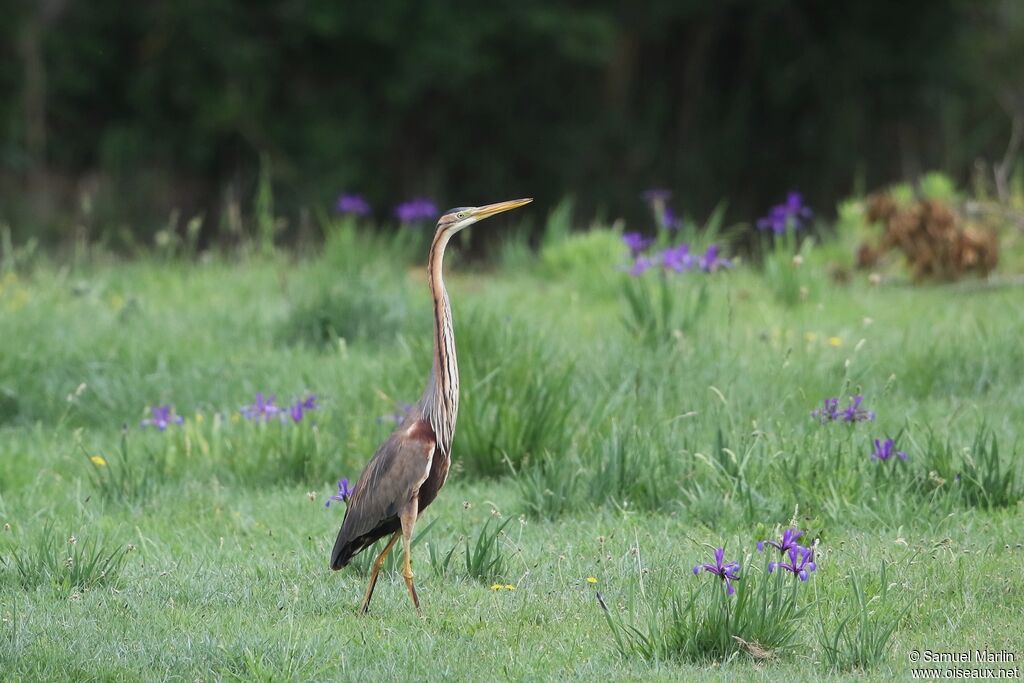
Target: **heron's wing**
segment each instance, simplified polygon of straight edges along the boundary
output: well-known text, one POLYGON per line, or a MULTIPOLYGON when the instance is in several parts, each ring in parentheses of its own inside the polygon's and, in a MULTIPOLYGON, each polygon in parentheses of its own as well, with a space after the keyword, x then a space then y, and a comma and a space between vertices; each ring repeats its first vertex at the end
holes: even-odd
POLYGON ((351 557, 378 539, 400 528, 399 514, 411 500, 429 474, 435 446, 434 434, 428 423, 421 419, 402 424, 379 448, 360 476, 346 509, 346 514, 332 554, 331 565, 334 570, 343 567, 351 557))

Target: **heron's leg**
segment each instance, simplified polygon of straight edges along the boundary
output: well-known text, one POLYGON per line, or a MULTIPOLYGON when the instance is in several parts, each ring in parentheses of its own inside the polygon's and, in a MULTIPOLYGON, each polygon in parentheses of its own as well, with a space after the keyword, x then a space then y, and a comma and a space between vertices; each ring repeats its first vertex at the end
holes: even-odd
POLYGON ((414 576, 411 565, 411 542, 413 530, 417 519, 418 505, 418 500, 414 499, 404 512, 400 516, 402 531, 404 556, 403 575, 413 603, 417 613, 421 612, 418 597, 414 585, 414 576))
POLYGON ((369 583, 363 600, 360 609, 360 613, 366 614, 373 594, 380 570, 386 558, 399 538, 400 532, 396 531, 391 537, 386 545, 376 559, 372 567, 369 583))

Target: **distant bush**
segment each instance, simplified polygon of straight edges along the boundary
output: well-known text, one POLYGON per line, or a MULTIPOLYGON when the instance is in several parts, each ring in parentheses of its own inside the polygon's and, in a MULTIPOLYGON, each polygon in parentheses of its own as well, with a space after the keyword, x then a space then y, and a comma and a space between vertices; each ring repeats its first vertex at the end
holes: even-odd
POLYGON ((547 242, 543 245, 539 255, 540 266, 545 274, 551 277, 570 277, 584 280, 589 284, 605 284, 616 281, 613 265, 621 261, 623 248, 619 235, 611 230, 594 229, 589 231, 569 234, 556 241, 547 242))
POLYGON ((405 228, 393 235, 360 229, 354 219, 350 218, 328 224, 328 232, 317 272, 319 276, 308 287, 293 294, 293 307, 281 330, 281 335, 287 342, 317 345, 332 344, 338 340, 383 342, 393 340, 406 326, 410 312, 410 301, 415 298, 407 281, 407 268, 426 254, 425 235, 415 230, 405 228))
POLYGON ((315 346, 332 344, 341 338, 348 342, 363 341, 383 342, 392 340, 405 328, 409 313, 409 292, 403 276, 395 279, 376 271, 364 271, 358 274, 346 276, 344 280, 315 293, 307 300, 297 302, 283 325, 282 335, 288 342, 303 343, 315 346))

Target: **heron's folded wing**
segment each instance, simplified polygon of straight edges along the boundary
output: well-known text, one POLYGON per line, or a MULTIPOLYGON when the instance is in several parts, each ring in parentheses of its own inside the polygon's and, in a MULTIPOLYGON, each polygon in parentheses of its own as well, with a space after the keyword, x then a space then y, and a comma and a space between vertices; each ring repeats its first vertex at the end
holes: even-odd
POLYGON ((347 559, 381 537, 397 529, 398 517, 404 506, 409 503, 429 474, 435 445, 433 432, 425 421, 417 421, 410 426, 404 425, 394 432, 379 448, 361 475, 348 502, 346 513, 332 556, 332 566, 336 565, 340 556, 348 555, 347 559))

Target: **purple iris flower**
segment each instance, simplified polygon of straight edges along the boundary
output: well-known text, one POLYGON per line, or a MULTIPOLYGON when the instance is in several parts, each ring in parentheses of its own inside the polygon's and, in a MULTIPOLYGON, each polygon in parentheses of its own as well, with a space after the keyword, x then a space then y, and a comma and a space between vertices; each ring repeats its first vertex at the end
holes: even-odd
POLYGON ((406 418, 413 409, 414 405, 407 403, 396 404, 396 409, 394 413, 382 416, 377 419, 377 423, 390 422, 397 424, 403 423, 406 418))
POLYGON ((784 531, 780 541, 770 540, 761 541, 757 543, 757 547, 758 551, 763 552, 765 545, 772 546, 784 554, 794 547, 798 547, 797 539, 804 533, 796 528, 789 528, 784 531))
POLYGON ((631 257, 636 258, 650 247, 654 240, 650 238, 645 238, 638 232, 630 232, 622 234, 622 242, 629 248, 631 257))
POLYGON ((695 263, 695 259, 691 253, 688 245, 684 243, 674 247, 670 247, 664 250, 661 254, 662 263, 665 268, 680 273, 692 269, 695 263))
POLYGON ((715 564, 703 564, 695 565, 692 570, 694 575, 698 575, 702 569, 706 572, 719 576, 726 586, 727 594, 731 595, 735 592, 731 581, 739 580, 740 565, 736 562, 724 563, 724 548, 717 548, 714 553, 715 559, 715 564))
POLYGON ((414 223, 425 220, 429 221, 435 219, 439 214, 436 204, 432 201, 425 198, 419 197, 400 204, 395 207, 394 212, 399 221, 403 223, 414 223))
POLYGON ((338 481, 338 489, 336 494, 329 497, 325 503, 325 507, 330 507, 332 501, 343 502, 347 504, 348 501, 351 497, 353 492, 349 485, 349 481, 347 478, 343 478, 338 481))
POLYGON ((671 230, 676 230, 682 228, 682 221, 677 219, 672 208, 666 204, 661 214, 661 226, 666 229, 671 230))
POLYGON ((875 416, 875 412, 862 409, 860 407, 863 401, 863 395, 856 395, 850 398, 850 403, 842 412, 842 419, 846 422, 856 422, 868 420, 874 420, 875 416))
POLYGON ((907 460, 907 454, 902 451, 894 451, 894 441, 891 439, 886 439, 883 443, 880 439, 875 439, 872 457, 884 462, 889 460, 894 455, 903 460, 907 460))
POLYGON ((652 259, 642 256, 636 258, 633 264, 628 270, 630 275, 636 277, 642 274, 646 271, 654 266, 654 262, 652 259))
POLYGON ((141 421, 139 426, 146 427, 151 426, 156 428, 161 432, 165 431, 170 424, 183 424, 184 420, 181 416, 174 415, 172 406, 169 405, 151 406, 151 417, 141 421))
POLYGON ((336 201, 335 209, 337 213, 360 216, 365 216, 369 214, 371 210, 369 205, 365 198, 361 195, 355 194, 341 194, 336 201))
POLYGON ((848 405, 840 410, 838 398, 828 398, 823 401, 823 408, 812 411, 811 416, 823 423, 840 421, 851 423, 875 420, 876 412, 862 408, 863 398, 862 394, 850 397, 848 405))
POLYGON ((823 408, 812 411, 811 416, 819 420, 823 423, 831 421, 835 421, 839 419, 839 412, 838 408, 839 398, 826 398, 823 403, 823 408))
POLYGON ((795 545, 786 552, 789 558, 789 562, 771 562, 768 567, 770 574, 777 568, 789 571, 799 578, 802 581, 807 581, 809 577, 809 573, 815 571, 817 567, 814 561, 814 550, 799 545, 795 545))
POLYGON ((804 222, 810 219, 813 213, 803 202, 802 195, 798 192, 789 192, 786 201, 771 208, 766 216, 758 220, 756 224, 759 230, 771 229, 775 234, 780 235, 784 233, 790 228, 797 230, 801 228, 804 222))
POLYGON ((301 422, 305 413, 317 409, 316 398, 315 394, 309 394, 303 399, 299 399, 289 407, 288 412, 293 422, 297 423, 301 422))
POLYGON ((727 268, 731 266, 730 260, 718 257, 719 247, 715 244, 710 244, 704 255, 700 257, 698 265, 701 271, 710 273, 721 268, 727 268))
POLYGON ((273 395, 265 397, 261 392, 257 392, 253 405, 243 406, 240 411, 243 416, 248 420, 255 421, 268 421, 272 418, 281 415, 282 409, 275 404, 275 398, 273 395))

